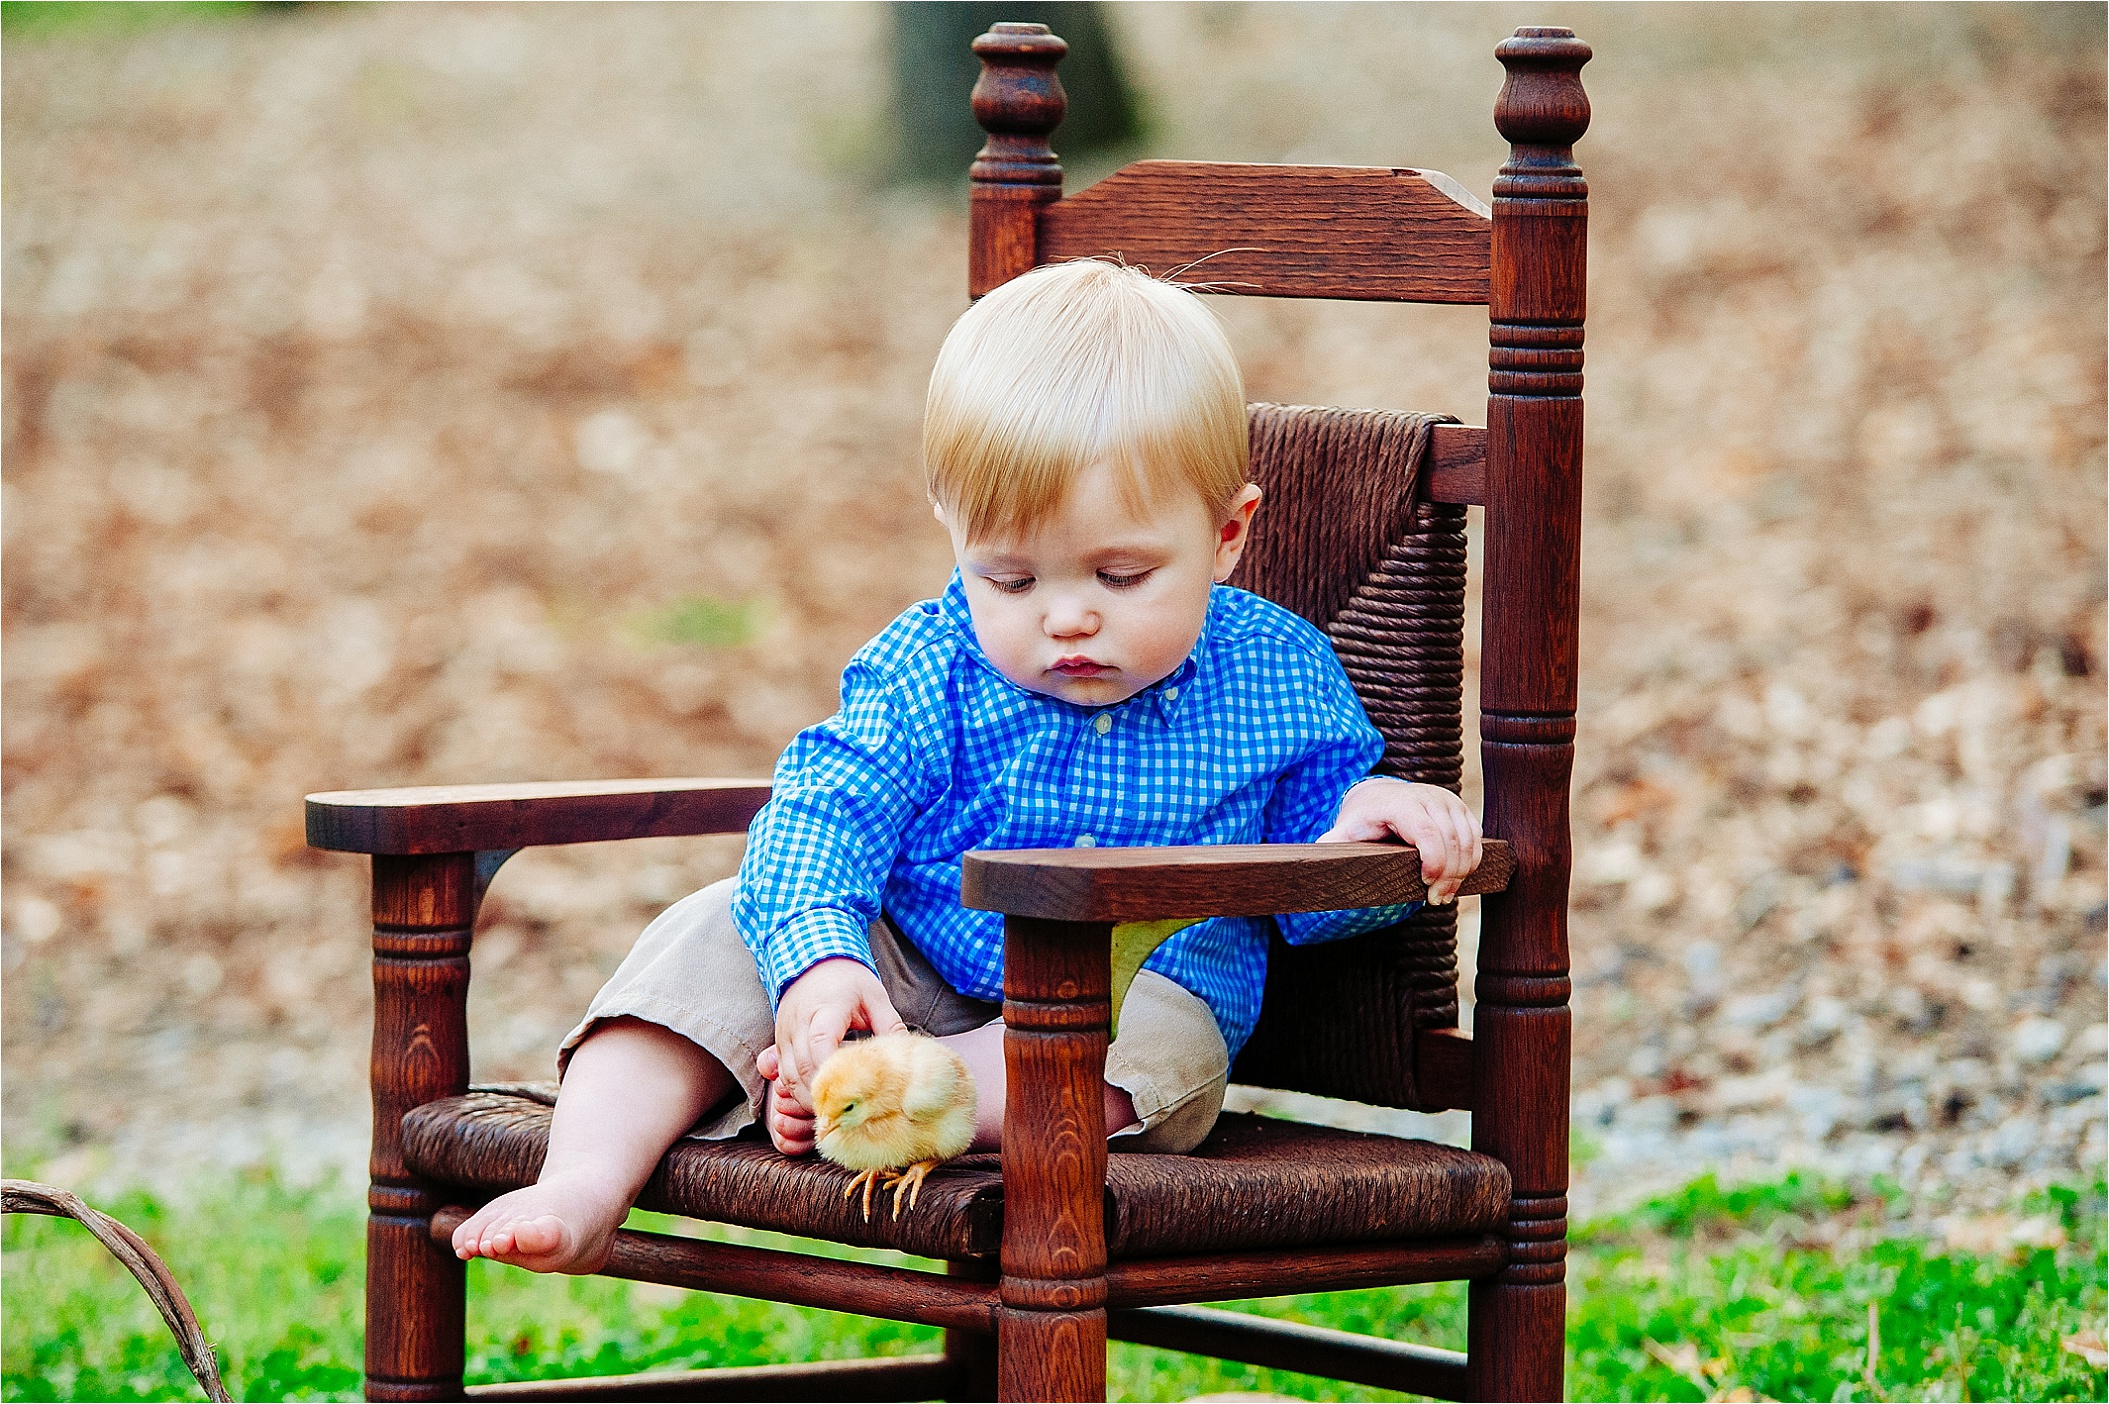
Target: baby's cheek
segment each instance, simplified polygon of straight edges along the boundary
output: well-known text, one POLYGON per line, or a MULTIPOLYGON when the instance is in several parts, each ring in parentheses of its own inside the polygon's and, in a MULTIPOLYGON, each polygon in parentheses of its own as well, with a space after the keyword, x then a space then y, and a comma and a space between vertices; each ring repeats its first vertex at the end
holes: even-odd
POLYGON ((1131 655, 1127 662, 1130 671, 1152 683, 1175 671, 1192 651, 1198 639, 1205 612, 1205 602, 1200 610, 1193 609, 1184 600, 1173 600, 1139 611, 1130 622, 1131 655))
POLYGON ((1032 687, 1037 683, 1040 670, 1037 657, 1038 639, 1031 628, 1010 617, 1008 611, 998 611, 985 625, 981 619, 976 620, 977 637, 985 654, 1003 675, 1022 686, 1032 687))

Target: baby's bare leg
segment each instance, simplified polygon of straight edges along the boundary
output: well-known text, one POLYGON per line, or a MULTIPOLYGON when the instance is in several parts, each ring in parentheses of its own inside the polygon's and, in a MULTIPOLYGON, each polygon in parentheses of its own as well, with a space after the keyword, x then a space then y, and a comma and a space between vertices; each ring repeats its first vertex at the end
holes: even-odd
MULTIPOLYGON (((988 1151, 1000 1149, 1005 1108, 1006 1078, 1003 1051, 1003 1023, 1000 1019, 963 1033, 945 1037, 940 1040, 960 1056, 973 1076, 977 1095, 976 1131, 971 1151, 988 1151)), ((1137 1120, 1129 1093, 1108 1083, 1104 1087, 1105 1132, 1109 1136, 1133 1126, 1137 1120)))
POLYGON ((626 1016, 599 1025, 572 1053, 552 1119, 548 1154, 537 1184, 496 1198, 456 1230, 452 1244, 459 1258, 489 1257, 538 1272, 592 1273, 605 1265, 615 1233, 641 1187, 668 1148, 736 1085, 731 1073, 694 1042, 659 1025, 626 1016))

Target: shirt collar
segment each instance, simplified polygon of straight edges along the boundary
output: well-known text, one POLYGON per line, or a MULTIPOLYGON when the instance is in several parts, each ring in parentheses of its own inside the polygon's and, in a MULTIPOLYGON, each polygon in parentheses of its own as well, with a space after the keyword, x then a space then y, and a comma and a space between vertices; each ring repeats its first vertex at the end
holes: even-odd
MULTIPOLYGON (((1077 708, 1086 712, 1111 711, 1154 701, 1156 713, 1169 724, 1179 708, 1191 705, 1200 671, 1199 663, 1208 650, 1219 612, 1224 607, 1226 586, 1213 585, 1200 634, 1192 651, 1172 673, 1128 700, 1109 708, 1077 708)), ((1020 691, 1066 707, 1074 705, 1022 687, 1002 674, 984 652, 976 636, 961 571, 956 566, 937 604, 938 613, 956 629, 971 656, 992 675, 1020 691)))

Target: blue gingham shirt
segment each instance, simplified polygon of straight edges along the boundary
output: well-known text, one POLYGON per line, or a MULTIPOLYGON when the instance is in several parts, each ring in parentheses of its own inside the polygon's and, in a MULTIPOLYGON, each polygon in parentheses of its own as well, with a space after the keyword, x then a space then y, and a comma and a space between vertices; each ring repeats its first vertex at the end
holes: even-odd
MULTIPOLYGON (((955 990, 980 999, 1002 998, 1002 917, 960 906, 961 857, 972 849, 1310 842, 1331 826, 1346 790, 1367 775, 1384 748, 1323 634, 1289 611, 1240 589, 1214 586, 1201 635, 1190 657, 1168 677, 1117 705, 1088 708, 1031 691, 1005 678, 977 645, 963 584, 956 570, 942 598, 912 606, 854 656, 843 675, 840 712, 797 735, 776 766, 773 797, 752 822, 733 912, 772 1000, 815 963, 836 956, 872 963, 866 930, 882 909, 955 990)), ((1175 934, 1145 963, 1206 1001, 1234 1054, 1260 1015, 1270 924, 1264 918, 1216 918, 1175 934)), ((1403 918, 1411 905, 1275 918, 1294 944, 1338 938, 1403 918)))

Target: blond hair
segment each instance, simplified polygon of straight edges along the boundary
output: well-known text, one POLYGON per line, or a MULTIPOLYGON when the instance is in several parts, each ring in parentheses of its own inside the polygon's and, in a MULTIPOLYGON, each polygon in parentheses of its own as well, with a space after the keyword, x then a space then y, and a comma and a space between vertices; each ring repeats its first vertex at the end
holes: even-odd
POLYGON ((940 349, 928 388, 923 443, 929 495, 970 538, 1029 530, 1057 511, 1078 473, 1102 461, 1116 467, 1125 506, 1137 511, 1176 487, 1197 491, 1213 513, 1225 514, 1247 481, 1248 445, 1243 383, 1223 328, 1195 293, 1123 265, 1101 260, 1079 260, 1036 268, 990 292, 958 319, 940 349))

